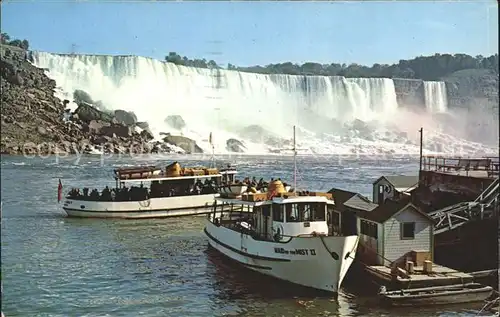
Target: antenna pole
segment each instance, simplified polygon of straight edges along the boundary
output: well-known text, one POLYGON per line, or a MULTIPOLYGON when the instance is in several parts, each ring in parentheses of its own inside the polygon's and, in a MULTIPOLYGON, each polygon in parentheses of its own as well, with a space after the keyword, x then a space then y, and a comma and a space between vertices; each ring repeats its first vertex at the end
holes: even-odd
POLYGON ((419 164, 419 183, 420 181, 421 172, 422 168, 423 152, 423 127, 421 127, 419 131, 420 135, 420 148, 419 157, 420 155, 419 164))
POLYGON ((212 163, 212 168, 215 168, 216 167, 215 160, 215 152, 212 136, 212 132, 210 132, 209 138, 209 142, 211 146, 212 150, 212 155, 211 159, 212 163))
POLYGON ((294 177, 293 175, 294 181, 294 192, 296 192, 297 180, 297 170, 296 153, 297 155, 296 146, 296 127, 294 124, 293 129, 293 149, 294 167, 294 177))
POLYGON ((214 146, 212 143, 212 168, 215 168, 216 167, 215 160, 215 153, 214 146))

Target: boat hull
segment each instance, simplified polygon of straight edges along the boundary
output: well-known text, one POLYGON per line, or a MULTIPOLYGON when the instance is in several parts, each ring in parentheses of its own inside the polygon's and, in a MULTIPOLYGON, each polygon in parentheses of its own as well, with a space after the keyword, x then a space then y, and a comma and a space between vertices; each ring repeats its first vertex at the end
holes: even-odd
POLYGON ((458 304, 478 302, 485 301, 493 293, 493 288, 489 286, 483 286, 477 283, 477 287, 471 288, 465 287, 461 285, 455 285, 455 291, 452 286, 444 287, 434 287, 409 290, 414 294, 398 295, 399 291, 393 291, 386 294, 381 294, 381 300, 384 304, 392 306, 424 306, 435 305, 458 304), (416 292, 421 289, 420 293, 416 292))
POLYGON ((219 194, 206 194, 204 195, 197 195, 173 197, 152 198, 142 201, 95 201, 72 199, 65 199, 63 208, 68 217, 91 218, 117 218, 128 219, 151 218, 159 218, 185 216, 205 214, 210 212, 214 202, 214 198, 219 194))
POLYGON ((208 238, 209 245, 231 259, 248 268, 261 273, 267 275, 299 285, 325 291, 336 293, 354 259, 358 243, 358 236, 338 237, 334 236, 322 237, 295 237, 285 242, 277 242, 257 240, 250 236, 221 226, 217 226, 208 221, 204 231, 208 238), (333 257, 329 252, 334 253, 333 257), (328 247, 328 252, 325 245, 328 247))

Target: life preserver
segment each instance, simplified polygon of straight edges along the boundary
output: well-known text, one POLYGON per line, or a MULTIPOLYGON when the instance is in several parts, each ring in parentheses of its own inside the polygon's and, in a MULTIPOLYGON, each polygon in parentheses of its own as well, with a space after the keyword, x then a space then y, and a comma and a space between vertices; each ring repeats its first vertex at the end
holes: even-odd
POLYGON ((392 189, 391 186, 387 185, 385 187, 385 192, 387 193, 391 193, 392 189))
POLYGON ((272 198, 276 196, 276 191, 272 190, 274 191, 268 191, 267 194, 267 200, 271 200, 272 198))

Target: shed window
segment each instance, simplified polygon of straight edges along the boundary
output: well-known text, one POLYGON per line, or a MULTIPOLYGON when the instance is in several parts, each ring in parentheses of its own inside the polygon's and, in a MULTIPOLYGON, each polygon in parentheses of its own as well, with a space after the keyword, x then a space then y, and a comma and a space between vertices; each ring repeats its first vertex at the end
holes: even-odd
POLYGON ((401 239, 414 239, 415 237, 415 223, 413 222, 409 223, 402 223, 401 226, 401 239))
POLYGON ((378 231, 377 224, 373 222, 362 220, 360 222, 360 233, 364 235, 369 236, 373 238, 378 239, 378 231))

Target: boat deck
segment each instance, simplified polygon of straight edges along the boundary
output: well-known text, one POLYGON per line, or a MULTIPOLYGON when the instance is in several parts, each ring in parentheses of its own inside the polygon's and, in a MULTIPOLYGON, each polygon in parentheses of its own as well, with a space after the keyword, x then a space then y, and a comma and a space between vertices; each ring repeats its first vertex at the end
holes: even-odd
POLYGON ((409 278, 405 278, 398 276, 396 280, 392 281, 391 270, 389 267, 381 266, 367 266, 366 271, 382 285, 386 285, 390 288, 400 289, 405 288, 417 288, 449 285, 471 283, 474 281, 474 276, 470 274, 462 272, 443 266, 437 264, 433 264, 432 273, 428 274, 423 272, 423 266, 414 266, 414 273, 409 275, 409 278))

